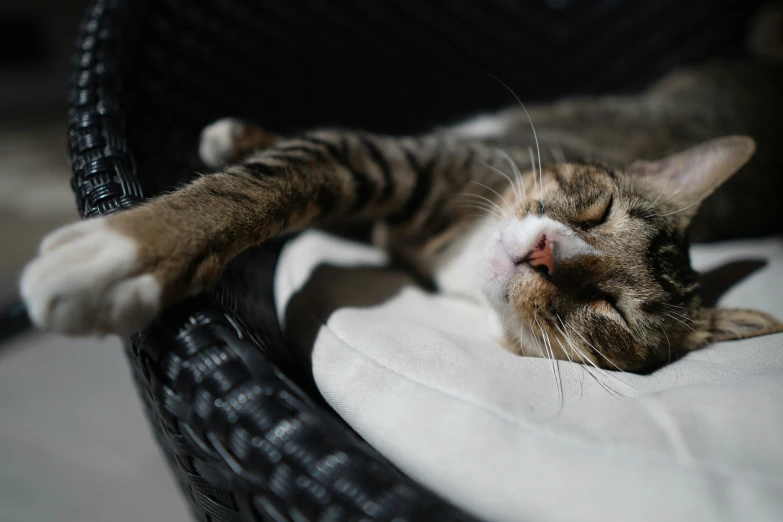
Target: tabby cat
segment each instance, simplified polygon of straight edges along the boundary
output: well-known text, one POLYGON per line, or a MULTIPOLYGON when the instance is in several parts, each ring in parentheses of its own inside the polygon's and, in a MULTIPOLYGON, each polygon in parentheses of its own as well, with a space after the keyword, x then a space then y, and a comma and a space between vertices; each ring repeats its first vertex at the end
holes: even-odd
POLYGON ((144 327, 168 305, 213 286, 231 257, 270 238, 309 227, 352 222, 374 222, 376 243, 435 281, 441 292, 467 296, 489 307, 504 327, 504 343, 524 356, 552 356, 610 369, 644 373, 715 341, 743 338, 783 331, 783 323, 759 311, 702 307, 697 276, 689 262, 689 227, 700 206, 704 207, 692 227, 700 239, 780 232, 781 205, 761 206, 753 198, 762 193, 782 194, 780 122, 768 116, 779 107, 781 70, 772 64, 721 64, 676 72, 637 96, 572 99, 531 108, 518 107, 418 136, 395 137, 343 130, 317 130, 290 137, 276 136, 251 123, 225 118, 203 130, 200 151, 204 163, 215 171, 139 207, 61 228, 43 239, 39 256, 24 271, 20 288, 34 323, 63 334, 127 333, 144 327), (733 178, 755 153, 755 140, 740 134, 752 134, 759 142, 762 156, 733 178), (701 205, 704 199, 728 179, 727 186, 701 205))

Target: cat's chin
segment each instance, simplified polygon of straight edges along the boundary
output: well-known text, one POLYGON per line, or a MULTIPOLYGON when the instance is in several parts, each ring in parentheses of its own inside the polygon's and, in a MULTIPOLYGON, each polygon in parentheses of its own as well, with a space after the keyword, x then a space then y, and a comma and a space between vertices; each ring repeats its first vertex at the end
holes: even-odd
POLYGON ((482 289, 484 295, 495 309, 500 309, 504 306, 508 306, 507 295, 509 286, 513 278, 517 272, 517 267, 510 255, 499 240, 493 240, 486 250, 485 255, 485 260, 483 268, 482 289))

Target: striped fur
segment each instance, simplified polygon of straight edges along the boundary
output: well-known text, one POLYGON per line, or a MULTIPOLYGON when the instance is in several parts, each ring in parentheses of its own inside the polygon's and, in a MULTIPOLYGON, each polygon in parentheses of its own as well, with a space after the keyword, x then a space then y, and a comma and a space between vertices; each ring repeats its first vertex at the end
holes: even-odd
MULTIPOLYGON (((315 226, 346 223, 374 223, 380 246, 407 260, 416 271, 442 281, 445 289, 472 286, 459 284, 474 277, 479 281, 474 297, 492 308, 506 328, 504 343, 520 354, 558 357, 610 369, 647 372, 711 342, 783 331, 783 324, 759 311, 706 309, 701 306, 697 276, 690 266, 688 230, 702 199, 742 168, 756 149, 752 139, 739 136, 709 140, 698 146, 698 135, 668 121, 635 134, 601 125, 611 117, 623 119, 638 100, 613 98, 601 103, 579 100, 568 106, 533 109, 533 117, 553 125, 568 114, 572 122, 589 122, 598 134, 592 142, 601 162, 586 161, 580 142, 586 135, 562 125, 556 133, 575 162, 536 164, 524 129, 529 123, 519 110, 504 111, 495 124, 485 116, 480 125, 465 125, 420 136, 394 137, 346 130, 319 130, 292 137, 278 137, 248 123, 229 119, 205 130, 200 150, 211 165, 228 165, 140 207, 57 233, 23 275, 22 290, 38 325, 67 333, 123 332, 144 326, 154 313, 217 282, 229 260, 243 250, 273 237, 315 226), (87 261, 74 256, 78 246, 99 239, 120 244, 131 253, 117 261, 108 254, 87 261), (552 263, 532 263, 529 253, 546 248, 552 263), (654 162, 655 151, 673 151, 681 151, 654 162), (99 266, 101 277, 88 278, 88 266, 99 266), (61 265, 78 262, 69 273, 61 265), (626 148, 610 145, 625 140, 626 148)), ((660 103, 662 93, 682 88, 665 83, 647 94, 646 103, 660 103)))

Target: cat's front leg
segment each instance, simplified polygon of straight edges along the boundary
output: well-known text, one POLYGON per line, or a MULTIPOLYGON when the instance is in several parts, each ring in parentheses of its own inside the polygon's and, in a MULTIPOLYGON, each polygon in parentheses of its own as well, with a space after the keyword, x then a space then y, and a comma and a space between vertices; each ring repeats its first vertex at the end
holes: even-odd
POLYGON ((53 232, 42 241, 38 257, 24 269, 21 281, 21 292, 32 321, 41 328, 72 335, 115 333, 129 333, 145 326, 168 305, 201 291, 217 281, 229 259, 249 246, 277 234, 289 216, 282 215, 280 193, 271 188, 265 189, 250 180, 224 173, 205 176, 177 191, 133 209, 67 226, 53 232))
MULTIPOLYGON (((201 176, 190 184, 136 208, 61 228, 43 241, 38 257, 26 267, 21 280, 21 292, 33 322, 41 328, 72 335, 133 332, 147 325, 161 310, 183 298, 203 291, 218 280, 226 264, 236 254, 271 237, 319 223, 351 219, 371 220, 397 209, 405 200, 405 184, 390 186, 379 166, 369 165, 369 151, 357 135, 341 132, 320 132, 308 137, 280 141, 275 147, 249 157, 245 164, 230 166, 225 171, 201 176)), ((404 168, 399 175, 411 177, 414 173, 404 168)), ((374 138, 380 147, 386 140, 374 138)))
POLYGON ((142 245, 137 238, 123 233, 112 225, 113 221, 107 218, 96 218, 64 227, 48 235, 41 244, 38 257, 26 267, 21 280, 21 294, 27 305, 30 318, 38 327, 66 334, 98 334, 110 332, 130 332, 152 320, 161 309, 163 298, 163 284, 148 261, 143 258, 142 245))
POLYGON ((217 281, 228 261, 241 251, 277 235, 315 225, 352 221, 383 221, 418 252, 453 235, 455 228, 465 219, 464 211, 449 203, 457 193, 470 192, 487 200, 506 179, 483 165, 505 159, 486 147, 465 145, 461 140, 434 136, 396 138, 343 131, 316 131, 297 138, 276 141, 271 148, 249 155, 243 164, 227 167, 225 171, 202 176, 190 184, 137 208, 62 228, 44 240, 39 255, 24 271, 20 287, 35 325, 65 334, 128 333, 145 326, 163 309, 181 299, 204 290, 217 281))

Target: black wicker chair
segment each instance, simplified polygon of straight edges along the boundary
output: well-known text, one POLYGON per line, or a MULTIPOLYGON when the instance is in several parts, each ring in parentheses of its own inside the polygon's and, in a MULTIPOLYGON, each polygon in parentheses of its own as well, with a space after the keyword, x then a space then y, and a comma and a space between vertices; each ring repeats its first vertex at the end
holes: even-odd
MULTIPOLYGON (((69 150, 78 209, 85 219, 127 208, 186 179, 201 168, 196 153, 199 130, 209 121, 232 114, 253 118, 275 131, 292 132, 298 128, 334 124, 391 132, 410 132, 514 101, 490 73, 512 86, 523 99, 534 100, 581 92, 636 89, 673 66, 715 55, 742 52, 746 22, 756 3, 737 0, 604 0, 595 2, 483 0, 466 1, 264 0, 253 2, 238 0, 95 0, 84 19, 73 60, 69 116, 69 150)), ((147 330, 128 339, 128 356, 153 429, 199 521, 468 520, 472 518, 407 478, 341 422, 318 396, 309 377, 289 357, 273 311, 270 280, 281 241, 251 250, 235 260, 217 291, 178 305, 147 330)))

